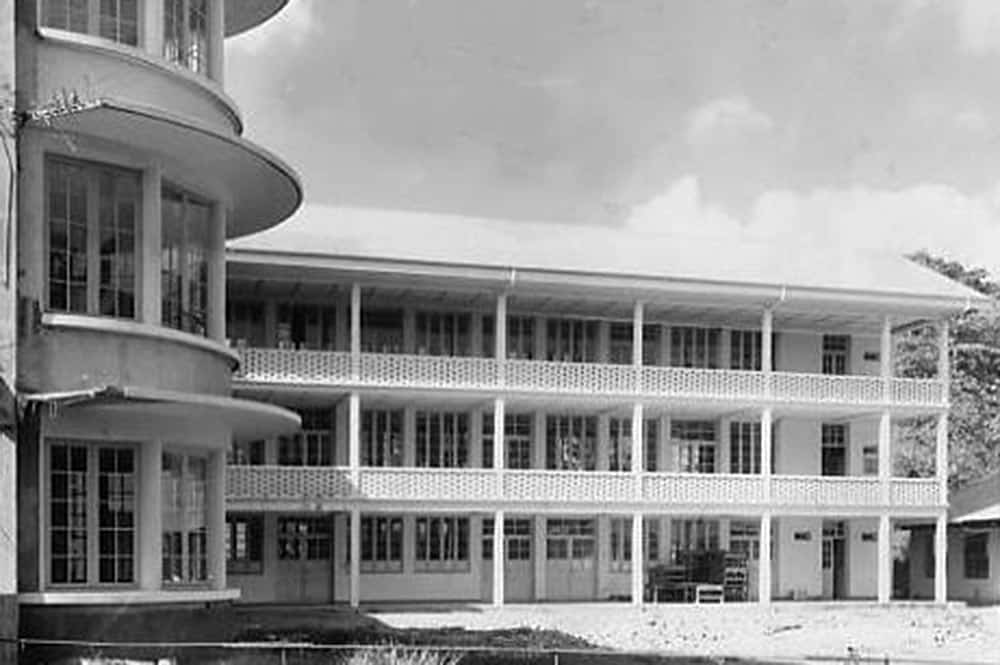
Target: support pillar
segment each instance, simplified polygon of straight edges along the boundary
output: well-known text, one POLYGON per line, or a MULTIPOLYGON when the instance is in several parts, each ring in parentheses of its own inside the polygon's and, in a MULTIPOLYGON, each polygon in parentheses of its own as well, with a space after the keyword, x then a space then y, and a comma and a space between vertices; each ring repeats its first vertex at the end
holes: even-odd
POLYGON ((644 413, 644 406, 640 403, 633 404, 631 424, 631 463, 630 468, 636 479, 637 491, 637 496, 641 497, 641 474, 644 469, 644 439, 643 435, 644 413))
POLYGON ((495 511, 493 526, 493 604, 496 608, 504 605, 505 573, 505 530, 504 526, 505 514, 503 510, 495 511))
POLYGON ((226 484, 225 476, 226 468, 226 451, 221 449, 212 452, 209 458, 207 471, 208 479, 208 492, 206 509, 208 521, 207 563, 208 569, 208 577, 211 587, 216 590, 226 589, 226 511, 225 506, 226 484))
POLYGON ((934 538, 935 565, 934 570, 934 594, 935 602, 943 604, 947 601, 947 512, 942 512, 936 519, 934 538))
POLYGON ((356 381, 360 379, 361 330, 361 287, 359 283, 353 282, 351 288, 350 327, 350 348, 351 358, 352 378, 356 381))
POLYGON ((758 602, 762 605, 770 605, 771 601, 772 575, 771 548, 772 514, 766 511, 761 517, 760 523, 759 536, 758 589, 758 602))
POLYGON ((218 84, 220 88, 224 85, 224 39, 225 31, 224 2, 209 2, 208 7, 208 76, 218 84))
POLYGON ((208 318, 206 324, 206 333, 210 339, 222 343, 226 341, 226 278, 225 249, 227 218, 227 212, 222 204, 216 203, 212 209, 212 222, 210 230, 208 253, 207 279, 208 283, 208 318))
POLYGON ((349 601, 350 606, 354 608, 358 607, 360 603, 360 573, 361 517, 360 510, 356 508, 351 510, 350 515, 350 546, 349 601))
POLYGON ((772 494, 771 490, 773 463, 773 414, 771 408, 762 410, 760 423, 761 435, 761 472, 764 484, 764 498, 765 502, 770 502, 772 494))
POLYGON ((761 371, 770 374, 773 370, 773 310, 771 307, 766 307, 762 315, 761 328, 762 333, 761 346, 761 371))
POLYGON ((361 459, 360 440, 360 395, 356 391, 349 394, 348 403, 348 462, 352 483, 357 487, 359 479, 361 459))
POLYGON ((645 563, 644 559, 643 522, 644 517, 641 512, 637 512, 632 515, 631 534, 631 560, 632 564, 631 581, 631 603, 636 606, 641 606, 643 602, 645 563))
POLYGON ((947 413, 942 413, 938 415, 936 427, 935 462, 935 477, 938 482, 939 502, 942 506, 947 506, 948 486, 948 452, 949 444, 948 417, 947 413))
POLYGON ((140 446, 138 526, 139 536, 139 585, 142 590, 150 591, 160 589, 162 584, 162 519, 161 498, 162 442, 158 440, 145 442, 140 446))
POLYGON ((888 506, 890 499, 890 488, 892 460, 891 453, 891 416, 889 410, 884 410, 880 415, 878 431, 878 474, 881 502, 883 506, 888 506))
POLYGON ((493 420, 493 435, 494 439, 493 452, 493 469, 498 470, 498 477, 505 465, 505 403, 502 397, 494 399, 493 420))
MULTIPOLYGON (((497 364, 497 384, 501 386, 505 384, 506 370, 507 346, 507 293, 501 293, 497 295, 495 314, 494 341, 495 345, 494 353, 497 364)), ((503 448, 503 438, 495 439, 495 447, 503 448)))
POLYGON ((536 602, 545 600, 547 595, 547 559, 546 555, 547 535, 546 531, 547 527, 546 517, 539 515, 533 518, 533 550, 535 554, 533 558, 534 572, 534 598, 536 602))
POLYGON ((162 170, 159 164, 153 163, 142 172, 142 223, 140 231, 140 254, 141 258, 138 289, 140 294, 138 312, 141 322, 156 326, 160 325, 162 320, 161 248, 162 238, 161 214, 162 202, 161 186, 162 170))
POLYGON ((877 559, 877 599, 880 604, 886 604, 890 602, 892 589, 892 564, 891 541, 891 526, 890 517, 886 512, 879 516, 877 559))
POLYGON ((891 400, 891 381, 893 368, 891 319, 886 315, 883 319, 880 342, 880 375, 883 381, 883 401, 888 405, 891 400))

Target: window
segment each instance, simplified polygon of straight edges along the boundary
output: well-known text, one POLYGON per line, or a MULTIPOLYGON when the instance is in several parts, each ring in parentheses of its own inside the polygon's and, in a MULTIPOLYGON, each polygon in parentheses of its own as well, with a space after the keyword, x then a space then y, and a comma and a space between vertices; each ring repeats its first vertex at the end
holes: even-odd
POLYGON ((52 158, 46 163, 48 214, 48 308, 53 311, 103 315, 121 318, 134 318, 136 311, 136 275, 137 267, 136 232, 141 204, 140 176, 136 173, 106 166, 52 158))
POLYGON ((963 558, 964 568, 964 578, 969 579, 986 579, 990 577, 989 566, 989 532, 965 533, 963 558))
POLYGON ((680 552, 719 550, 719 542, 720 524, 718 520, 686 519, 675 519, 671 521, 672 543, 675 555, 680 552))
MULTIPOLYGON (((398 572, 402 570, 403 522, 402 517, 396 516, 368 516, 361 519, 360 569, 364 572, 398 572)), ((350 546, 347 550, 349 558, 350 546)))
MULTIPOLYGON (((632 518, 610 518, 610 546, 611 550, 610 563, 610 570, 623 572, 631 570, 632 552, 632 518)), ((644 519, 643 524, 643 556, 645 561, 656 561, 659 557, 659 521, 644 519)))
POLYGON ((822 449, 821 464, 821 475, 828 476, 846 476, 847 448, 847 425, 837 423, 822 423, 821 428, 821 445, 822 449))
POLYGON ((850 343, 850 336, 846 335, 823 335, 822 342, 822 373, 833 375, 846 375, 848 372, 848 362, 850 343))
POLYGON ((85 34, 97 35, 103 38, 119 43, 134 46, 138 46, 138 0, 41 0, 41 22, 43 26, 85 34))
MULTIPOLYGON (((532 557, 532 523, 530 519, 522 518, 505 519, 504 523, 505 543, 505 556, 507 561, 530 561, 532 557)), ((494 520, 490 518, 485 518, 482 523, 482 560, 493 560, 493 542, 494 520)))
POLYGON ((700 368, 714 369, 719 367, 718 353, 720 329, 693 327, 672 327, 671 332, 671 365, 677 367, 700 368))
POLYGON ((644 366, 651 366, 660 365, 665 359, 661 358, 661 337, 662 329, 659 324, 645 324, 643 328, 642 362, 644 366))
POLYGON ((335 331, 336 309, 328 306, 301 304, 282 304, 278 307, 277 336, 275 343, 279 349, 335 350, 335 331))
POLYGON ((208 284, 208 239, 212 224, 211 205, 179 189, 164 185, 162 192, 161 296, 162 300, 162 325, 201 335, 207 334, 208 284))
POLYGON ((366 409, 361 412, 361 465, 377 467, 397 467, 403 465, 402 436, 402 427, 403 413, 399 410, 382 410, 366 409))
POLYGON ((671 438, 679 450, 680 471, 687 473, 715 473, 716 467, 717 427, 715 421, 700 421, 676 420, 671 422, 671 438))
POLYGON ((226 546, 227 572, 231 574, 261 574, 263 570, 263 517, 259 515, 227 515, 226 522, 226 546))
MULTIPOLYGON (((632 422, 630 418, 610 418, 609 423, 609 471, 630 471, 632 467, 631 461, 632 449, 632 422)), ((644 467, 646 471, 655 471, 657 463, 657 457, 658 421, 654 419, 644 419, 643 424, 644 450, 644 467)))
POLYGON ((362 308, 361 317, 361 348, 362 352, 379 353, 403 353, 403 313, 401 309, 384 309, 362 308))
POLYGON ((461 468, 468 466, 469 442, 469 433, 468 416, 464 413, 447 413, 418 411, 416 415, 416 466, 421 467, 461 468))
POLYGON ((572 319, 550 319, 547 323, 547 359, 551 361, 566 362, 592 362, 596 361, 597 339, 597 322, 572 319))
POLYGON ((762 335, 761 331, 743 330, 732 330, 730 334, 731 343, 730 352, 730 368, 736 370, 743 370, 760 371, 762 367, 762 335))
POLYGON ((328 408, 297 409, 302 421, 301 430, 294 435, 278 437, 278 464, 297 466, 330 466, 333 462, 333 434, 334 422, 332 409, 328 408))
MULTIPOLYGON (((534 359, 534 320, 527 316, 509 316, 507 320, 507 359, 534 359)), ((487 355, 492 355, 492 351, 487 355)))
POLYGON ((260 348, 268 345, 265 329, 265 306, 263 302, 249 301, 238 301, 228 300, 226 305, 227 309, 227 329, 226 334, 231 344, 238 347, 243 346, 260 348))
POLYGON ((97 446, 84 441, 56 440, 49 444, 49 583, 54 584, 126 584, 135 582, 136 510, 136 472, 134 447, 128 446, 97 446))
POLYGON ((227 453, 227 464, 232 465, 263 465, 265 462, 265 455, 266 441, 259 439, 250 441, 233 441, 227 453))
POLYGON ((863 467, 862 471, 863 475, 878 475, 879 470, 878 461, 878 445, 868 445, 863 447, 862 452, 862 457, 863 467))
POLYGON ((748 560, 753 561, 759 560, 759 550, 760 546, 759 533, 759 523, 754 521, 748 521, 734 520, 730 522, 730 540, 729 551, 736 553, 742 553, 746 555, 748 560))
MULTIPOLYGON (((505 414, 504 435, 506 447, 506 468, 515 469, 530 469, 532 465, 532 416, 528 414, 505 414)), ((483 427, 482 432, 482 449, 483 453, 482 464, 483 468, 493 468, 493 412, 484 412, 482 418, 483 427)))
POLYGON ((164 451, 162 458, 161 491, 162 495, 162 543, 163 553, 162 574, 164 582, 178 584, 206 582, 208 578, 207 563, 207 458, 175 452, 164 451))
POLYGON ((730 427, 730 472, 738 474, 761 474, 761 428, 759 422, 731 422, 730 427))
POLYGON ((463 313, 418 312, 416 316, 416 352, 421 355, 446 356, 469 356, 470 346, 471 315, 463 313))
POLYGON ((924 575, 926 578, 933 579, 936 573, 935 569, 936 565, 935 537, 933 530, 929 533, 925 532, 919 534, 922 536, 924 559, 924 575))
POLYGON ((449 572, 469 569, 469 519, 464 517, 442 516, 420 517, 416 519, 416 556, 415 569, 424 572, 449 572))
POLYGON ((564 470, 594 470, 596 457, 597 418, 581 416, 550 416, 546 416, 546 468, 564 470))
POLYGON ((610 325, 609 337, 609 362, 613 364, 628 365, 632 364, 632 323, 613 322, 610 325))
POLYGON ((163 21, 164 31, 163 48, 164 57, 168 60, 201 74, 208 75, 208 0, 164 0, 164 12, 163 21))
POLYGON ((332 543, 331 521, 329 517, 279 517, 278 522, 277 544, 279 560, 327 560, 331 559, 332 543))
POLYGON ((549 560, 592 560, 595 556, 596 549, 595 540, 595 524, 593 520, 587 519, 573 519, 551 518, 546 521, 546 555, 549 560))

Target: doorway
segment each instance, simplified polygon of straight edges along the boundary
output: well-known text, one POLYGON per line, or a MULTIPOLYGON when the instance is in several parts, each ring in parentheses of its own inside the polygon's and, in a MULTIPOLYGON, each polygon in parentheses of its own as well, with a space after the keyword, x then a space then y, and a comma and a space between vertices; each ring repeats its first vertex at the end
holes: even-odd
POLYGON ((277 522, 277 550, 275 596, 275 602, 322 604, 332 601, 332 566, 333 540, 332 517, 325 515, 315 516, 279 516, 277 522))
POLYGON ((821 565, 823 577, 823 599, 846 599, 846 550, 847 544, 845 523, 841 521, 823 521, 822 558, 821 565))
MULTIPOLYGON (((527 602, 532 600, 534 595, 533 531, 531 518, 509 518, 504 520, 505 542, 504 602, 527 602)), ((491 601, 493 596, 493 533, 494 523, 492 518, 485 518, 482 527, 482 546, 481 597, 483 601, 491 601)))

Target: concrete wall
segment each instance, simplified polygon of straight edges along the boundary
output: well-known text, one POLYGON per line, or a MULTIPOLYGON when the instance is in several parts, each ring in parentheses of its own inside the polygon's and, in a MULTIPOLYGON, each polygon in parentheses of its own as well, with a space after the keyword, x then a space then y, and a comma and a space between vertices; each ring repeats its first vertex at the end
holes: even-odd
POLYGON ((775 591, 777 598, 819 598, 822 594, 821 551, 822 541, 822 519, 812 517, 782 517, 776 519, 774 524, 776 547, 775 557, 777 569, 780 573, 775 591), (795 540, 795 533, 809 533, 809 540, 795 540))
POLYGON ((878 547, 877 540, 865 540, 864 535, 878 535, 878 519, 858 519, 847 520, 847 554, 847 593, 849 598, 866 599, 877 599, 877 555, 878 547))

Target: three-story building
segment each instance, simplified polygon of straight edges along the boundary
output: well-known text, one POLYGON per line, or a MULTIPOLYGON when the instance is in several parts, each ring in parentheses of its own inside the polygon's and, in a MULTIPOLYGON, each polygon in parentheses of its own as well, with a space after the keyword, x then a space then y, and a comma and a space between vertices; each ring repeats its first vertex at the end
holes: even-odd
MULTIPOLYGON (((250 601, 345 602, 428 600, 538 601, 643 598, 650 567, 695 559, 697 553, 737 554, 747 562, 749 599, 796 598, 892 598, 892 520, 925 520, 936 527, 938 562, 944 562, 948 398, 947 317, 978 301, 979 296, 898 256, 781 250, 777 245, 724 244, 589 228, 487 222, 431 216, 343 214, 333 221, 318 213, 230 245, 228 338, 242 358, 235 393, 297 410, 304 425, 296 435, 238 443, 231 452, 227 495, 230 578, 250 601), (926 479, 893 477, 893 424, 916 418, 933 419, 937 430, 937 474, 926 479), (894 337, 922 324, 940 327, 939 374, 922 379, 894 376, 894 337)), ((945 600, 945 575, 937 565, 934 597, 945 600)))

